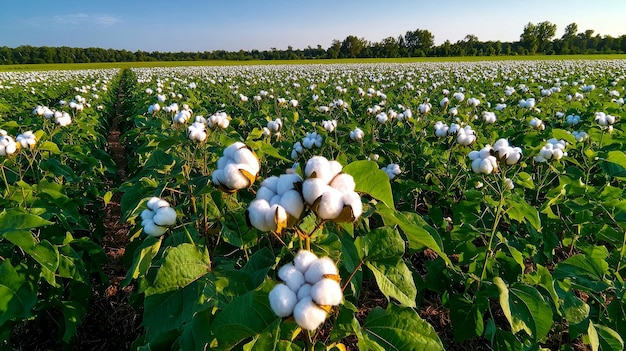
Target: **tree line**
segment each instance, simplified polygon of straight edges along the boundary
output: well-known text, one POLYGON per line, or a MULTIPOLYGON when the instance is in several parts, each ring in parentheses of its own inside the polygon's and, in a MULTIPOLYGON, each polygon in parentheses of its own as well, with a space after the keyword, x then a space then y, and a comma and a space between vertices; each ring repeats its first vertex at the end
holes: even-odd
POLYGON ((77 63, 161 61, 241 60, 280 60, 305 59, 374 58, 427 57, 536 55, 589 54, 615 54, 626 53, 626 34, 618 37, 596 35, 592 29, 579 32, 577 24, 573 22, 567 26, 562 37, 556 38, 556 25, 547 21, 535 24, 530 22, 524 27, 519 41, 512 42, 490 41, 480 41, 475 35, 469 34, 462 40, 452 43, 448 40, 439 46, 434 45, 434 36, 430 31, 423 29, 415 29, 397 37, 388 37, 378 42, 371 42, 350 34, 343 40, 333 40, 329 48, 324 48, 320 45, 303 49, 295 49, 290 45, 285 51, 274 48, 262 51, 257 50, 186 52, 133 51, 91 47, 87 48, 61 47, 35 47, 26 45, 12 48, 6 46, 0 47, 0 64, 77 63))

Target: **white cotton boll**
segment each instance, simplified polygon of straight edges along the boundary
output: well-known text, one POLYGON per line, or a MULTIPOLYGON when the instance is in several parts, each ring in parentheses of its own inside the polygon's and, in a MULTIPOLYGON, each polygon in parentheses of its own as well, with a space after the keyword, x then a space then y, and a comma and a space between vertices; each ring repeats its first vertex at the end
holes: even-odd
POLYGON ((501 138, 494 143, 493 148, 497 151, 502 148, 506 148, 509 147, 509 143, 507 139, 501 138))
POLYGON ((472 160, 471 167, 473 172, 477 174, 480 174, 481 172, 481 167, 482 159, 480 158, 476 158, 472 160))
POLYGON ((277 204, 272 204, 274 205, 270 205, 270 208, 268 212, 266 212, 266 217, 265 219, 268 226, 271 226, 271 230, 277 230, 277 223, 285 223, 287 220, 287 214, 284 208, 277 204))
POLYGON ((224 169, 224 175, 223 179, 220 179, 220 183, 230 189, 242 189, 246 188, 250 185, 250 181, 240 170, 240 168, 245 170, 252 174, 254 174, 251 169, 244 164, 228 164, 224 169))
POLYGON ((268 202, 264 200, 253 200, 250 204, 248 208, 248 217, 250 224, 259 230, 264 232, 273 230, 272 226, 266 222, 266 213, 270 211, 270 206, 268 202))
POLYGON ((153 221, 149 220, 146 220, 142 222, 142 224, 144 233, 150 236, 154 237, 158 237, 163 235, 167 230, 167 228, 165 227, 160 226, 156 225, 153 221))
POLYGON ((270 305, 273 311, 277 316, 282 318, 290 316, 294 312, 294 308, 298 301, 296 294, 285 284, 278 284, 270 291, 269 296, 270 305))
POLYGON ((277 188, 279 179, 280 178, 276 176, 272 176, 268 178, 267 178, 261 183, 261 187, 264 187, 269 189, 270 190, 274 193, 278 193, 277 188))
POLYGON ((474 160, 481 158, 480 155, 480 153, 481 152, 473 150, 475 151, 471 151, 468 155, 469 159, 473 161, 474 160))
POLYGON ((171 226, 175 224, 176 220, 176 212, 174 208, 170 207, 162 207, 157 210, 153 218, 154 223, 160 226, 171 226))
POLYGON ((314 285, 326 276, 331 275, 338 275, 338 271, 336 266, 334 262, 328 257, 322 257, 310 263, 310 264, 305 273, 305 281, 310 284, 314 285))
POLYGON ((308 160, 305 166, 305 176, 311 178, 311 177, 323 179, 327 184, 331 180, 330 173, 330 166, 329 162, 325 157, 319 156, 314 156, 308 160))
POLYGON ((269 201, 270 206, 272 206, 276 204, 279 204, 282 197, 280 197, 282 196, 277 194, 273 196, 269 201))
POLYGON ((298 174, 293 173, 289 174, 281 174, 277 186, 277 194, 282 195, 288 191, 295 189, 295 184, 301 182, 302 182, 302 178, 298 174))
MULTIPOLYGON (((212 180, 213 184, 217 186, 219 185, 223 185, 222 182, 225 176, 224 170, 219 168, 217 168, 212 174, 212 180)), ((219 163, 218 162, 218 167, 219 167, 219 163)))
POLYGON ((258 159, 249 149, 244 147, 238 150, 233 156, 234 161, 239 164, 248 165, 250 168, 252 175, 256 175, 260 169, 260 164, 258 159))
POLYGON ((493 172, 494 168, 492 162, 487 158, 483 159, 482 158, 480 165, 480 172, 486 174, 490 174, 493 172))
POLYGON ((564 155, 564 154, 563 150, 557 148, 552 151, 552 158, 556 160, 560 160, 564 155))
POLYGON ((293 312, 294 318, 296 322, 302 329, 309 330, 315 330, 326 320, 327 312, 315 304, 310 296, 299 301, 295 306, 293 312))
POLYGON ((310 294, 314 302, 319 305, 336 306, 342 303, 343 295, 340 284, 336 280, 325 278, 327 279, 322 279, 314 285, 313 285, 311 289, 310 294))
POLYGON ((349 192, 344 194, 342 199, 344 204, 344 206, 350 206, 355 219, 361 216, 363 210, 363 206, 361 200, 361 198, 358 193, 354 192, 349 192))
POLYGON ((504 182, 504 189, 506 190, 510 190, 514 189, 514 185, 513 181, 509 178, 506 178, 504 182))
POLYGON ((170 206, 168 202, 164 200, 157 197, 151 197, 147 202, 146 204, 148 208, 154 211, 162 207, 168 207, 170 206))
POLYGON ((223 155, 228 158, 234 159, 235 155, 235 154, 239 149, 244 148, 246 147, 244 143, 240 142, 235 142, 229 146, 223 151, 223 155))
POLYGON ((318 258, 313 252, 306 250, 300 250, 294 259, 293 263, 296 268, 304 274, 311 264, 312 263, 318 260, 318 258))
POLYGON ((155 214, 155 212, 149 209, 145 209, 141 212, 140 216, 142 220, 152 220, 155 214))
POLYGON ((340 173, 343 167, 338 161, 332 160, 330 162, 329 160, 330 170, 330 179, 334 178, 334 177, 340 173))
POLYGON ((304 274, 295 267, 292 263, 288 263, 281 267, 278 272, 278 276, 293 292, 297 292, 304 283, 304 274))
POLYGON ((311 291, 312 285, 307 283, 305 283, 298 289, 297 294, 297 299, 300 300, 304 299, 304 298, 312 296, 311 295, 311 291))
POLYGON ((355 188, 355 183, 353 178, 350 174, 342 173, 334 177, 334 178, 330 184, 330 186, 338 190, 342 193, 353 192, 355 188))
POLYGON ((262 184, 258 191, 257 190, 256 199, 268 201, 268 202, 277 194, 270 189, 271 188, 266 187, 262 184))
POLYGON ((284 193, 279 201, 279 205, 285 209, 287 213, 291 215, 296 218, 300 218, 304 209, 304 203, 302 198, 299 192, 295 190, 291 190, 284 193))
POLYGON ((521 158, 522 154, 522 150, 518 147, 514 147, 509 153, 506 159, 506 164, 508 165, 512 165, 517 163, 521 158))
POLYGON ((317 214, 321 219, 330 220, 337 218, 341 213, 344 206, 342 193, 338 190, 329 186, 322 196, 319 203, 317 210, 317 214))
POLYGON ((309 178, 303 182, 302 193, 304 200, 310 205, 314 203, 316 199, 323 195, 329 187, 329 186, 325 180, 318 178, 309 178))

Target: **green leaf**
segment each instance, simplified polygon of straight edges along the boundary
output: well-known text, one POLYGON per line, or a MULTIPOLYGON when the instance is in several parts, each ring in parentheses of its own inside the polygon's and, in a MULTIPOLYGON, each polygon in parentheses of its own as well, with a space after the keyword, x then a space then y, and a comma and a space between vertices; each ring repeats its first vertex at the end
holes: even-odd
POLYGON ((479 304, 471 301, 459 294, 454 294, 450 300, 450 318, 453 327, 455 342, 461 342, 482 335, 484 331, 483 315, 479 309, 479 304))
POLYGON ((242 271, 248 273, 249 276, 255 287, 259 286, 264 282, 267 275, 272 266, 275 264, 276 257, 269 248, 265 247, 260 250, 254 253, 247 262, 242 269, 242 271))
POLYGON ((9 260, 4 260, 0 265, 0 327, 9 320, 30 318, 31 312, 37 302, 37 293, 35 285, 37 282, 17 272, 11 264, 9 260))
POLYGON ((211 336, 209 332, 211 328, 211 320, 212 314, 210 309, 209 309, 193 314, 193 318, 189 322, 184 324, 184 328, 181 334, 179 342, 181 350, 204 350, 211 340, 211 336))
POLYGON ((182 288, 210 272, 211 264, 208 253, 206 249, 201 249, 190 243, 184 243, 174 247, 168 247, 165 251, 165 256, 163 264, 158 270, 154 283, 145 292, 147 296, 154 294, 159 294, 182 288))
POLYGON ((159 251, 162 241, 162 237, 157 238, 151 236, 147 236, 140 246, 140 247, 135 250, 133 262, 131 267, 128 271, 127 275, 124 281, 124 285, 128 285, 132 279, 136 279, 141 276, 145 275, 150 267, 153 259, 159 251))
POLYGON ((49 141, 44 141, 42 142, 37 144, 37 148, 41 151, 48 151, 53 154, 60 154, 60 152, 61 152, 56 143, 49 141))
POLYGON ((568 292, 563 300, 563 314, 566 320, 570 324, 578 324, 584 321, 589 315, 590 310, 590 306, 584 302, 574 295, 572 291, 568 292))
POLYGON ((604 259, 596 258, 591 258, 581 254, 576 254, 557 264, 553 272, 553 278, 558 280, 561 279, 568 279, 576 286, 586 291, 600 292, 608 288, 609 284, 604 281, 604 276, 608 270, 608 264, 604 259))
POLYGON ((592 321, 590 321, 589 323, 588 330, 587 328, 589 342, 592 351, 598 351, 599 347, 599 337, 592 321))
POLYGON ((500 304, 514 334, 523 330, 536 341, 545 338, 553 324, 551 307, 546 303, 543 297, 534 287, 519 283, 513 283, 509 289, 500 277, 495 277, 494 282, 500 291, 499 298, 500 304))
POLYGON ((626 154, 622 151, 609 151, 608 154, 607 161, 614 163, 626 169, 626 154))
POLYGON ((535 189, 535 186, 532 177, 529 173, 525 172, 519 172, 516 177, 515 180, 516 183, 521 186, 528 189, 535 189))
POLYGON ((387 226, 399 226, 406 236, 408 240, 410 248, 416 250, 423 249, 424 247, 429 248, 436 252, 448 265, 453 265, 443 250, 443 245, 439 236, 436 230, 426 223, 422 217, 415 213, 409 212, 398 212, 386 206, 377 206, 377 210, 383 218, 383 220, 387 226))
POLYGON ((411 272, 401 258, 387 258, 378 261, 366 263, 367 267, 373 272, 378 286, 382 293, 388 298, 392 297, 398 301, 402 306, 415 307, 416 303, 417 290, 411 272))
POLYGON ((394 208, 394 202, 389 178, 383 170, 379 169, 376 162, 365 160, 353 162, 343 167, 342 171, 353 176, 356 186, 354 191, 367 194, 376 199, 381 201, 391 208, 394 208))
POLYGON ((576 145, 576 140, 574 136, 566 131, 567 130, 559 129, 553 129, 552 132, 552 137, 557 139, 561 139, 572 145, 576 145))
POLYGON ((278 318, 273 312, 269 304, 269 299, 267 289, 251 291, 234 299, 231 303, 226 306, 223 311, 216 316, 212 326, 212 332, 216 337, 220 348, 224 347, 229 348, 254 335, 260 333, 273 323, 278 318))
POLYGON ((443 350, 444 348, 442 343, 432 326, 422 319, 413 309, 405 307, 398 307, 391 303, 385 311, 379 307, 374 308, 367 317, 363 327, 363 334, 386 350, 399 350, 408 351, 413 350, 420 351, 429 350, 427 351, 443 350))
POLYGON ((62 301, 62 307, 64 327, 63 341, 66 343, 70 342, 72 338, 76 335, 77 327, 82 321, 82 319, 85 314, 86 310, 84 302, 80 301, 62 301))
POLYGON ((6 211, 6 210, 0 213, 0 235, 4 235, 15 231, 19 232, 53 224, 53 223, 36 215, 30 214, 17 209, 13 209, 6 211))
POLYGON ((113 192, 111 191, 107 191, 104 195, 103 197, 104 205, 107 206, 111 200, 113 195, 113 192))
POLYGON ((538 212, 536 208, 527 203, 525 199, 515 194, 510 194, 506 199, 506 203, 508 207, 506 213, 510 218, 515 220, 521 223, 527 222, 532 225, 535 230, 540 231, 541 229, 541 224, 538 212))
POLYGON ((369 262, 392 257, 400 257, 404 254, 405 248, 405 244, 397 231, 390 227, 381 227, 372 230, 364 236, 358 237, 355 240, 355 245, 362 260, 369 262))
POLYGON ((620 351, 624 350, 624 342, 621 336, 614 330, 604 325, 594 324, 597 334, 599 341, 600 348, 604 351, 620 351))

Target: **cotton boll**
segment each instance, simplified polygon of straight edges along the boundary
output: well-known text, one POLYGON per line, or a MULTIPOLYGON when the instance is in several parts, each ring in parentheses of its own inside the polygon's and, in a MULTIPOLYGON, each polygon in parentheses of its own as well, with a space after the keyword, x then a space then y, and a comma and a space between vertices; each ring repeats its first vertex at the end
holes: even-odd
POLYGON ((278 193, 277 188, 279 177, 275 176, 270 176, 272 177, 267 178, 261 183, 261 187, 265 187, 275 193, 278 193))
POLYGON ((338 275, 338 271, 336 266, 334 262, 328 257, 322 257, 310 263, 310 264, 305 273, 305 281, 308 283, 313 285, 319 281, 323 278, 328 275, 338 275))
POLYGON ((321 219, 330 220, 337 218, 340 215, 344 205, 342 195, 340 191, 329 186, 323 194, 318 205, 317 214, 321 219))
POLYGON ((244 143, 240 142, 235 142, 229 146, 223 151, 223 155, 228 158, 234 159, 234 156, 237 151, 238 150, 246 147, 244 143))
POLYGON ((270 206, 272 206, 276 204, 279 204, 282 197, 280 195, 276 194, 271 198, 269 202, 270 206))
POLYGON ((327 279, 322 279, 314 285, 313 285, 311 289, 310 294, 314 302, 319 305, 334 306, 341 304, 343 297, 343 295, 340 284, 336 280, 325 278, 327 279))
MULTIPOLYGON (((213 184, 217 186, 221 185, 225 175, 224 170, 220 168, 217 168, 212 174, 212 180, 213 184)), ((219 167, 219 163, 218 166, 219 167)))
POLYGON ((293 312, 294 318, 296 322, 302 329, 309 330, 315 330, 326 320, 327 312, 315 304, 310 296, 299 301, 295 306, 293 312))
POLYGON ((242 172, 241 174, 240 168, 245 170, 252 174, 257 174, 252 172, 252 170, 244 164, 228 164, 224 169, 224 176, 223 181, 220 179, 220 183, 230 189, 242 189, 250 186, 250 181, 242 172))
POLYGON ((159 237, 163 235, 167 230, 167 228, 165 227, 159 226, 155 224, 152 220, 146 220, 142 222, 142 224, 144 233, 150 236, 155 237, 159 237))
POLYGON ((352 210, 352 213, 355 219, 361 216, 363 209, 363 207, 360 196, 359 197, 358 193, 352 191, 344 194, 342 199, 344 204, 344 206, 350 206, 352 210))
POLYGON ((269 210, 266 214, 265 220, 268 226, 271 226, 271 230, 276 230, 279 226, 276 224, 282 223, 286 223, 287 219, 287 214, 284 208, 277 204, 273 204, 275 205, 271 205, 269 210))
POLYGON ((256 197, 256 199, 262 199, 267 201, 268 202, 277 194, 269 188, 262 185, 257 192, 256 197))
POLYGON ((255 175, 259 172, 260 168, 260 164, 258 158, 253 154, 251 150, 250 150, 244 146, 237 151, 234 155, 233 158, 236 163, 241 164, 248 165, 251 170, 251 174, 255 175))
POLYGON ((175 224, 176 220, 176 212, 174 208, 170 207, 162 207, 157 210, 153 218, 154 223, 160 226, 171 226, 175 224))
POLYGON ((297 299, 300 300, 304 299, 304 298, 312 296, 311 295, 311 291, 312 285, 307 283, 305 283, 298 289, 297 294, 297 299))
POLYGON ((302 198, 299 192, 295 190, 289 190, 283 194, 278 204, 285 209, 287 213, 296 218, 300 218, 304 209, 304 203, 302 198))
MULTIPOLYGON (((273 230, 272 225, 266 222, 266 213, 270 211, 270 206, 268 202, 264 200, 253 200, 250 204, 248 208, 248 217, 250 224, 259 230, 265 232, 273 230)), ((273 224, 273 218, 272 221, 273 224)))
POLYGON ((353 192, 355 188, 355 183, 353 178, 350 174, 342 173, 334 177, 334 178, 330 184, 330 186, 338 190, 342 193, 353 192))
POLYGON ((304 283, 304 276, 302 272, 297 269, 292 263, 288 263, 280 268, 278 272, 278 276, 293 292, 297 292, 304 283))
POLYGON ((160 208, 164 207, 168 207, 170 206, 168 202, 164 200, 157 197, 153 197, 149 199, 147 203, 147 207, 152 210, 155 211, 160 208))
POLYGON ((315 178, 320 178, 324 180, 326 184, 330 181, 330 166, 329 162, 325 157, 319 156, 314 156, 308 160, 305 166, 305 173, 306 177, 315 178))
POLYGON ((318 258, 313 252, 306 250, 300 250, 295 257, 293 262, 295 267, 300 271, 304 273, 305 273, 311 264, 312 263, 318 260, 318 258))
POLYGON ((290 316, 293 312, 298 300, 296 295, 287 285, 283 284, 278 284, 270 291, 269 296, 270 305, 273 311, 277 316, 282 318, 290 316))
POLYGON ((142 214, 140 216, 142 220, 152 220, 155 214, 155 212, 149 209, 145 209, 140 213, 142 214))
POLYGON ((302 190, 302 194, 305 201, 310 205, 314 203, 316 199, 318 199, 329 187, 326 182, 322 179, 318 178, 309 178, 303 182, 302 190))
POLYGON ((293 174, 283 174, 281 175, 277 184, 277 194, 282 195, 288 191, 291 190, 295 189, 295 183, 302 182, 302 178, 297 174, 291 173, 293 174))
POLYGON ((330 179, 334 178, 336 175, 340 173, 343 167, 338 161, 332 160, 330 162, 329 160, 330 170, 330 179))

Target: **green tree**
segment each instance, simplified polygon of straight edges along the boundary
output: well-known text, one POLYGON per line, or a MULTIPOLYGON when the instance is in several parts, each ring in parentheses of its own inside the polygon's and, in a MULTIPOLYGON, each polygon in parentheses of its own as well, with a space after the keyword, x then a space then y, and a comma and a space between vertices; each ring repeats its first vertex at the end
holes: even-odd
POLYGON ((413 56, 419 55, 421 53, 428 55, 431 51, 434 45, 434 35, 430 31, 426 30, 417 29, 413 31, 407 31, 404 37, 405 44, 408 49, 410 54, 413 56))

